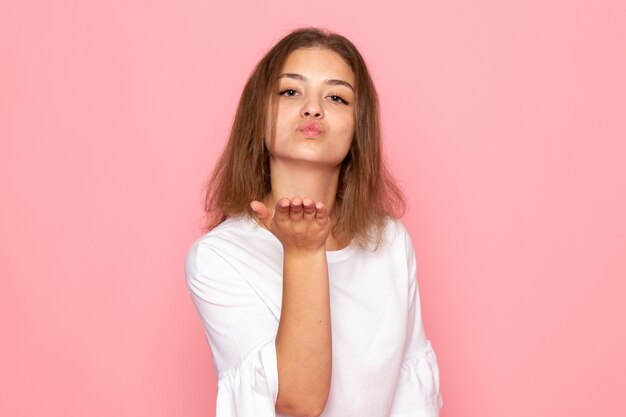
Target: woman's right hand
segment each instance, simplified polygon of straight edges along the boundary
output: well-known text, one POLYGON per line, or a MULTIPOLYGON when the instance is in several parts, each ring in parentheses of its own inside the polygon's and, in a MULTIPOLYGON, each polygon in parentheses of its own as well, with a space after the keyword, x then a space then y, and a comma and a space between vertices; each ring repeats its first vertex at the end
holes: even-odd
POLYGON ((284 252, 297 252, 316 251, 324 248, 331 229, 331 222, 325 206, 322 202, 314 202, 309 196, 302 199, 297 195, 291 199, 283 198, 278 200, 273 214, 261 201, 251 201, 250 206, 264 226, 277 237, 283 246, 284 252))

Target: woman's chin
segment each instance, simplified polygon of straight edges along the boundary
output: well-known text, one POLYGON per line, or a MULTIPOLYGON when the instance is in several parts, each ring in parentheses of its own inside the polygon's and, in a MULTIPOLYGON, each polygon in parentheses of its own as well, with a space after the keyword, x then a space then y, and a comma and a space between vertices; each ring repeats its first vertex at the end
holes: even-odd
POLYGON ((273 158, 276 162, 281 161, 288 164, 300 164, 307 167, 318 166, 321 168, 333 168, 339 165, 343 159, 338 157, 330 157, 327 155, 323 155, 313 152, 300 152, 296 154, 279 157, 274 156, 273 158))

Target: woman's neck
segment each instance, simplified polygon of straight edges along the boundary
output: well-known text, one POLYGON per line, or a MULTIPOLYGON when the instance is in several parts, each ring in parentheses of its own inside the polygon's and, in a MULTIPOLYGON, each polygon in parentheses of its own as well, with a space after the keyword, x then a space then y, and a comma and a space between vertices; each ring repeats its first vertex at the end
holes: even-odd
POLYGON ((271 190, 266 199, 265 203, 267 207, 273 209, 277 201, 282 198, 291 198, 298 196, 302 198, 309 197, 316 202, 321 201, 327 208, 331 220, 337 215, 334 212, 337 192, 340 167, 325 168, 315 164, 306 164, 301 161, 290 163, 283 160, 279 161, 270 160, 271 182, 271 190))

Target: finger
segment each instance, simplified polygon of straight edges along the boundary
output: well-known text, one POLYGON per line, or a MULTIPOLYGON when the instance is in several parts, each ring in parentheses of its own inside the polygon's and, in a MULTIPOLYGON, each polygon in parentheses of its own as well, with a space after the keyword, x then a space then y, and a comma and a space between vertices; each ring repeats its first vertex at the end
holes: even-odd
POLYGON ((302 219, 303 210, 302 199, 298 196, 296 196, 291 199, 290 216, 292 220, 295 220, 302 219))
POLYGON ((267 207, 260 201, 255 200, 250 203, 251 210, 252 209, 259 220, 268 228, 271 221, 271 216, 269 211, 267 207))
POLYGON ((304 217, 305 219, 310 220, 314 219, 315 217, 316 210, 315 205, 312 199, 308 197, 303 198, 303 203, 304 217))
POLYGON ((275 213, 274 217, 279 220, 285 220, 289 218, 290 204, 290 200, 286 198, 281 198, 283 199, 278 200, 276 204, 275 213))
POLYGON ((316 219, 320 224, 326 222, 328 219, 328 215, 326 207, 322 202, 318 202, 315 204, 316 212, 316 219))

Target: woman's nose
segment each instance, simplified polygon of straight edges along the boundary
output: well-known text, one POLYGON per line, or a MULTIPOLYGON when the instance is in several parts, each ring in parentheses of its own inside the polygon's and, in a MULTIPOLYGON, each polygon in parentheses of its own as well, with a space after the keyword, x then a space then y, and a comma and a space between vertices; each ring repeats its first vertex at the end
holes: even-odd
POLYGON ((310 98, 303 104, 302 115, 305 117, 309 117, 311 116, 317 119, 323 116, 322 108, 318 100, 314 98, 310 98))

